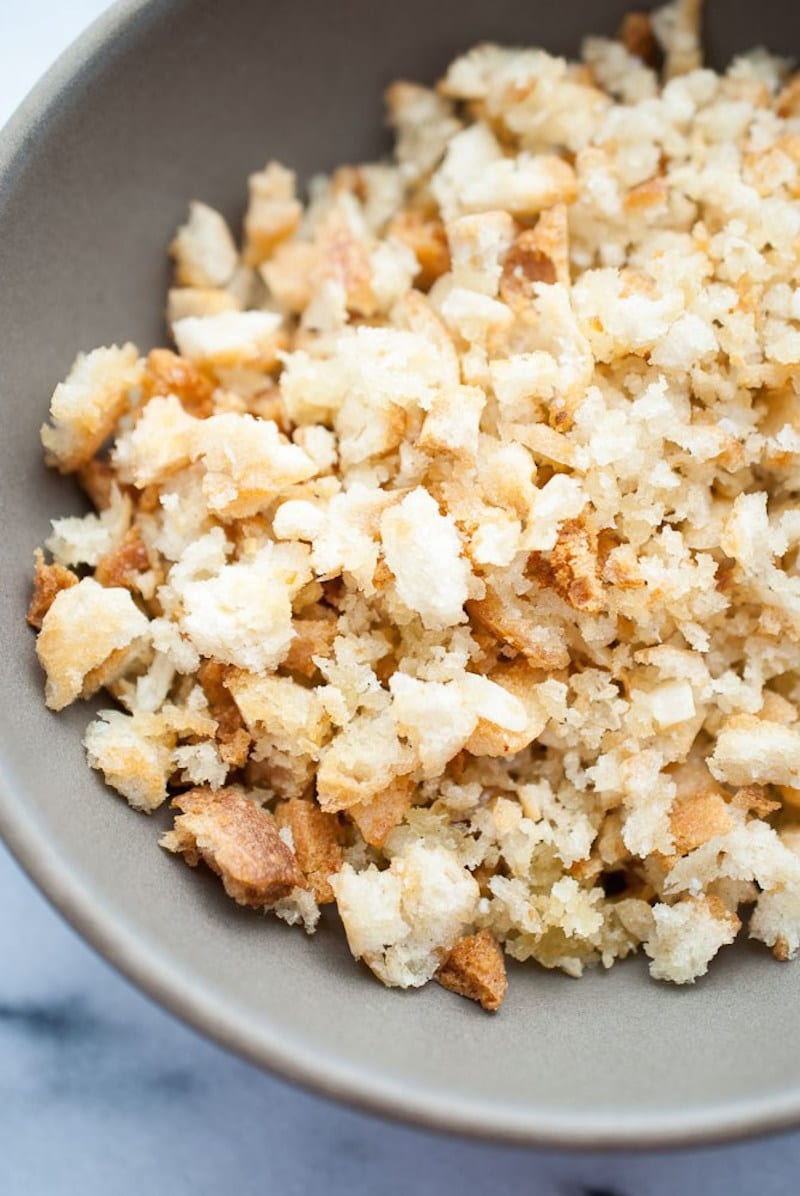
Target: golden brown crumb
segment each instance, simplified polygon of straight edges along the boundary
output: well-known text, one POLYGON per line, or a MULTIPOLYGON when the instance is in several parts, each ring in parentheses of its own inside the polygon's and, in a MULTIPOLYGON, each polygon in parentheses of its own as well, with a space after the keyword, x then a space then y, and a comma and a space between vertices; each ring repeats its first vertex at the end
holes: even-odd
POLYGON ((329 657, 337 632, 336 615, 324 608, 319 608, 320 612, 325 611, 325 617, 308 617, 298 618, 293 621, 293 629, 295 633, 283 663, 285 668, 311 679, 317 674, 318 669, 313 657, 329 657))
POLYGON ((343 849, 344 833, 339 816, 324 813, 313 801, 299 798, 294 798, 288 801, 279 803, 275 810, 275 817, 279 827, 288 827, 291 831, 295 857, 319 905, 328 904, 335 901, 329 878, 340 870, 344 859, 343 849))
POLYGON ((688 793, 676 798, 670 813, 670 828, 676 852, 682 854, 692 851, 716 835, 721 835, 732 829, 733 823, 725 801, 719 793, 708 792, 704 793, 688 793))
POLYGON ((549 256, 529 242, 535 240, 535 232, 526 230, 519 236, 506 257, 500 284, 500 293, 503 300, 512 308, 525 308, 531 304, 533 296, 533 286, 538 283, 553 284, 557 278, 555 264, 549 256))
POLYGON ((604 867, 603 862, 598 858, 592 856, 587 859, 578 860, 569 867, 569 874, 574 877, 583 884, 593 885, 598 883, 599 879, 604 871, 604 867))
POLYGON ((720 898, 713 894, 706 896, 702 899, 707 908, 717 920, 727 922, 736 932, 741 928, 741 922, 737 915, 729 910, 720 898))
POLYGON ((675 797, 670 810, 670 829, 674 842, 674 851, 680 855, 692 851, 716 835, 724 834, 733 828, 734 824, 725 791, 710 773, 704 761, 698 757, 690 757, 687 761, 673 768, 670 774, 676 789, 675 797))
POLYGON ((542 585, 551 587, 574 609, 596 614, 604 608, 603 590, 598 577, 598 540, 596 531, 583 517, 563 523, 553 550, 547 556, 535 552, 530 555, 528 567, 532 576, 542 585))
POLYGON ((198 668, 197 677, 207 700, 210 714, 217 722, 216 738, 218 742, 221 758, 232 768, 240 768, 246 763, 251 745, 251 739, 234 700, 225 685, 225 678, 228 671, 227 667, 214 660, 203 660, 198 668))
POLYGON ((193 363, 167 349, 154 349, 147 357, 143 383, 143 403, 156 396, 176 395, 188 413, 198 418, 205 418, 213 412, 212 396, 214 387, 211 381, 197 369, 193 363))
POLYGON ((248 405, 248 411, 262 419, 273 420, 284 435, 288 435, 291 429, 279 387, 271 380, 268 385, 251 398, 248 405))
POLYGON ((668 199, 668 189, 664 180, 659 177, 655 177, 638 184, 629 190, 623 201, 626 211, 630 213, 641 213, 653 209, 663 208, 666 204, 668 199))
POLYGON ((800 111, 800 74, 795 74, 786 83, 775 100, 775 107, 779 116, 786 117, 795 117, 800 111))
POLYGON ((97 511, 104 511, 110 506, 113 487, 116 481, 116 471, 108 458, 94 457, 77 471, 77 477, 80 485, 90 499, 97 511))
POLYGON ((653 32, 650 16, 645 12, 633 11, 626 14, 622 22, 619 33, 619 39, 625 47, 629 53, 639 58, 646 64, 652 67, 658 66, 659 56, 658 44, 653 32))
POLYGON ((479 1003, 485 1010, 493 1012, 499 1009, 506 995, 507 981, 503 952, 496 940, 488 930, 482 930, 476 934, 463 937, 454 946, 436 974, 436 978, 443 987, 479 1003))
POLYGON ((175 817, 174 829, 162 837, 161 845, 173 852, 182 854, 189 866, 196 866, 201 859, 220 877, 227 893, 240 904, 260 908, 269 906, 289 895, 295 887, 306 888, 306 883, 293 852, 281 838, 273 816, 244 794, 231 789, 212 790, 206 787, 197 787, 175 797, 170 805, 182 812, 175 817))
POLYGON ((440 220, 426 218, 423 214, 413 211, 397 214, 390 223, 388 232, 409 247, 417 258, 419 269, 413 280, 416 287, 423 292, 428 292, 438 278, 447 273, 450 267, 450 251, 444 226, 440 220))
POLYGON ((35 560, 35 570, 32 593, 27 614, 27 622, 37 630, 41 629, 43 620, 58 593, 77 584, 79 578, 72 571, 56 563, 45 565, 42 549, 36 549, 34 554, 35 560))
POLYGON ((500 282, 500 297, 513 309, 519 312, 534 308, 534 285, 540 283, 551 285, 556 282, 568 286, 570 281, 567 209, 565 204, 559 203, 541 213, 534 228, 521 230, 505 257, 500 282))
POLYGON ((484 628, 505 644, 524 655, 533 667, 551 671, 566 667, 569 662, 569 655, 565 644, 545 629, 537 626, 509 602, 505 602, 499 595, 488 586, 484 599, 468 601, 467 606, 468 613, 484 628))
POLYGON ((763 786, 754 784, 739 788, 731 799, 731 804, 735 807, 758 818, 766 818, 781 808, 781 802, 770 798, 763 786))
POLYGON ((407 776, 397 778, 369 801, 356 804, 350 807, 347 812, 369 846, 382 847, 388 835, 402 820, 411 807, 415 786, 413 780, 407 776))
POLYGON ((781 962, 785 962, 791 958, 791 954, 788 942, 785 937, 779 936, 774 943, 772 951, 775 959, 781 962))
POLYGON ((140 575, 151 567, 150 557, 138 527, 134 526, 127 532, 118 546, 109 553, 100 558, 94 572, 94 578, 99 584, 109 587, 120 586, 136 592, 140 575))

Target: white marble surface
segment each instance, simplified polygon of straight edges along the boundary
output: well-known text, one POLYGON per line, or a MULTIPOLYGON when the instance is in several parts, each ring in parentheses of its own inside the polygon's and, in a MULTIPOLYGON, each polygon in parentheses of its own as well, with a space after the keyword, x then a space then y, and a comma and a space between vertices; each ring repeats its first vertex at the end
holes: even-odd
MULTIPOLYGON (((230 1192, 242 1196, 429 1196, 517 1193, 532 1196, 788 1196, 800 1190, 800 1133, 757 1143, 666 1155, 564 1155, 497 1148, 431 1135, 374 1120, 287 1087, 199 1038, 141 996, 92 953, 46 904, 0 846, 0 1196, 137 1196, 141 1193, 202 1196, 230 1192)), ((0 125, 55 56, 104 6, 103 0, 0 0, 0 125)))

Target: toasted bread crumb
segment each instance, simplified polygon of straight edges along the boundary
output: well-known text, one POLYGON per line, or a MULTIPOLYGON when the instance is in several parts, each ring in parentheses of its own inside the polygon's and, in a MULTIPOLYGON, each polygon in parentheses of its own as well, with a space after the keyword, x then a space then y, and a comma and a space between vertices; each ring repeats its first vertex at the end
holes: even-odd
POLYGON ((119 545, 109 553, 100 558, 94 572, 94 579, 101 585, 110 587, 119 586, 136 591, 140 575, 151 567, 150 555, 137 527, 132 527, 125 535, 119 545))
POLYGON ((198 786, 174 798, 171 805, 182 812, 175 817, 174 829, 163 836, 160 842, 168 850, 183 855, 189 866, 196 866, 201 859, 220 877, 227 893, 240 904, 257 908, 265 908, 290 895, 294 888, 304 888, 306 883, 293 852, 282 839, 272 815, 243 793, 230 789, 212 790, 198 786))
POLYGON ((293 625, 294 635, 283 664, 290 671, 297 672, 311 680, 319 669, 314 657, 330 657, 333 642, 337 634, 336 620, 330 611, 330 618, 310 618, 304 617, 294 620, 293 625))
POLYGON ((77 480, 98 512, 106 510, 111 504, 114 488, 118 485, 116 472, 112 464, 107 458, 93 457, 77 470, 77 480))
POLYGON ((653 977, 684 985, 699 979, 748 913, 748 933, 784 960, 800 954, 800 588, 798 584, 800 457, 799 77, 763 49, 740 55, 722 72, 702 68, 701 0, 675 1, 626 18, 616 39, 586 37, 578 63, 539 50, 480 44, 457 58, 434 87, 399 81, 385 95, 396 146, 391 160, 342 166, 310 181, 301 199, 293 171, 274 161, 250 177, 241 242, 218 211, 195 201, 175 238, 166 313, 175 348, 102 347, 78 359, 54 394, 42 438, 50 465, 77 475, 98 513, 55 520, 46 544, 54 565, 37 556, 31 612, 52 709, 105 688, 123 709, 103 712, 85 733, 88 760, 133 806, 147 812, 190 785, 167 845, 219 870, 233 895, 313 932, 323 904, 335 899, 352 950, 384 984, 417 988, 435 975, 486 1004, 502 999, 500 952, 574 975, 644 949, 653 977))
POLYGON ((483 929, 476 934, 459 939, 436 974, 436 978, 442 986, 460 995, 477 1002, 487 1011, 494 1012, 499 1009, 505 998, 508 985, 502 949, 489 931, 483 929))
POLYGON ((95 350, 87 355, 79 355, 66 379, 55 388, 50 405, 51 423, 42 426, 41 435, 48 463, 57 467, 61 473, 71 473, 86 465, 111 433, 120 417, 128 409, 132 390, 140 383, 142 371, 136 347, 131 343, 120 348, 115 346, 95 350))
POLYGON ((353 805, 348 810, 348 814, 368 844, 379 848, 383 846, 389 833, 401 822, 411 806, 415 787, 414 781, 408 775, 397 778, 367 801, 353 805))
POLYGON ((210 715, 217 721, 216 737, 222 759, 232 768, 242 767, 246 762, 250 751, 251 739, 237 706, 225 684, 225 679, 230 669, 213 660, 203 660, 196 675, 208 702, 210 715))
POLYGON ((417 259, 418 269, 413 281, 415 286, 426 293, 439 278, 446 274, 450 267, 450 253, 444 226, 441 221, 427 219, 418 212, 403 212, 394 218, 389 227, 389 233, 409 247, 417 259))
POLYGON ((650 18, 646 12, 633 11, 626 14, 620 27, 619 38, 629 53, 639 58, 646 64, 650 66, 657 66, 659 55, 658 44, 654 35, 650 18))
POLYGON ((212 398, 214 387, 210 380, 200 372, 193 363, 166 349, 155 349, 147 356, 143 382, 143 398, 144 402, 155 396, 176 395, 188 413, 198 418, 205 418, 214 411, 212 398))
POLYGON ((343 828, 338 816, 324 813, 313 801, 294 798, 278 805, 274 811, 278 827, 290 827, 296 860, 312 891, 318 905, 329 904, 335 900, 329 878, 340 870, 344 860, 343 844, 344 838, 343 828))
POLYGON ((35 560, 35 568, 33 588, 27 614, 27 622, 37 630, 41 629, 43 620, 58 593, 77 584, 79 579, 75 573, 59 564, 45 564, 42 549, 36 549, 34 554, 35 560))

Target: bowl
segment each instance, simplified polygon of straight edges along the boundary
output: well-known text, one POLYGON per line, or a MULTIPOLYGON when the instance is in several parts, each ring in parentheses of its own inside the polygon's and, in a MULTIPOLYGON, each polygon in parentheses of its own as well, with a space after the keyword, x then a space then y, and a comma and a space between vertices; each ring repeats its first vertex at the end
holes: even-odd
MULTIPOLYGON (((271 0, 124 0, 97 22, 40 83, 0 138, 0 371, 3 411, 1 460, 3 552, 0 828, 15 855, 56 906, 100 952, 157 1000, 207 1034, 261 1066, 334 1097, 434 1127, 526 1143, 635 1147, 718 1139, 800 1122, 800 1038, 790 1030, 799 972, 744 944, 723 954, 707 978, 684 990, 652 983, 641 959, 575 980, 534 967, 512 966, 508 1002, 495 1018, 433 985, 418 994, 385 990, 351 960, 341 931, 327 922, 313 939, 233 905, 213 878, 190 871, 155 846, 167 815, 144 819, 108 791, 86 765, 80 740, 90 712, 83 706, 53 717, 42 704, 43 681, 24 619, 33 549, 47 536, 49 515, 83 507, 79 493, 43 468, 38 432, 53 386, 67 370, 77 349, 133 338, 143 349, 164 340, 159 307, 168 280, 164 248, 194 196, 239 219, 246 175, 274 156, 304 176, 383 151, 380 92, 396 76, 431 81, 455 53, 483 39, 540 44, 559 52, 575 51, 582 33, 613 31, 626 2, 467 0, 404 0, 404 4, 271 0)), ((718 65, 757 41, 783 53, 800 47, 800 7, 776 0, 753 4, 711 0, 707 23, 710 60, 718 65)))

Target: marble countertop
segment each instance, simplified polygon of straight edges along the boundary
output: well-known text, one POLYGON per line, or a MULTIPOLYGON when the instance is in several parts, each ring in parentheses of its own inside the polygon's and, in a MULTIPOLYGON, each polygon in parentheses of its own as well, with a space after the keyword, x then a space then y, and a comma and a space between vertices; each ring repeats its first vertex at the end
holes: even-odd
MULTIPOLYGON (((200 1196, 229 1192, 242 1196, 434 1196, 518 1193, 530 1196, 785 1196, 800 1190, 800 1134, 703 1151, 631 1155, 563 1154, 486 1146, 378 1121, 286 1086, 210 1044, 152 1004, 98 958, 51 909, 0 846, 0 1196, 133 1196, 145 1192, 200 1196)), ((0 126, 51 60, 105 7, 103 0, 27 0, 23 6, 0 0, 0 126)))

